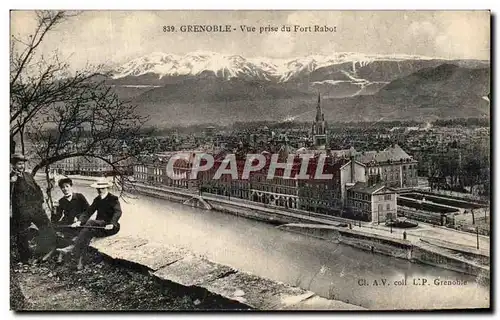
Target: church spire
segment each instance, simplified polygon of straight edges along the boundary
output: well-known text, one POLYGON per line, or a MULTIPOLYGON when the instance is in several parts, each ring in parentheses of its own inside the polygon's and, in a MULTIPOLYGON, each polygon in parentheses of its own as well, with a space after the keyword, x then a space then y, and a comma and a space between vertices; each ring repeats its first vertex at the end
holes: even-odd
POLYGON ((322 113, 321 104, 321 98, 318 92, 318 97, 316 115, 315 121, 313 122, 312 129, 313 140, 316 147, 321 147, 325 148, 328 144, 327 139, 327 130, 326 123, 324 118, 324 114, 322 113))
POLYGON ((321 107, 321 100, 319 92, 318 94, 317 109, 316 118, 316 122, 323 121, 323 117, 321 107))

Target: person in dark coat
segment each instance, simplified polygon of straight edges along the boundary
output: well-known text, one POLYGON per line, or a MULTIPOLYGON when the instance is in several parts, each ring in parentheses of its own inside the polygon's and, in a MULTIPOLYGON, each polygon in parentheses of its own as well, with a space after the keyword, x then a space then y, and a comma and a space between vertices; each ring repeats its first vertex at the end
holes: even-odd
POLYGON ((32 223, 38 228, 39 238, 39 243, 44 244, 39 248, 42 254, 50 253, 54 251, 56 243, 56 235, 48 216, 45 211, 43 206, 44 202, 44 196, 42 191, 31 174, 25 172, 25 166, 26 158, 20 154, 12 154, 11 159, 12 169, 10 175, 10 183, 12 214, 12 231, 15 236, 17 249, 19 254, 19 258, 22 263, 27 263, 31 257, 32 254, 29 247, 29 228, 32 223))
POLYGON ((105 237, 117 234, 120 229, 119 220, 122 214, 120 203, 118 197, 109 193, 109 188, 113 185, 106 180, 102 179, 92 184, 91 187, 96 188, 98 195, 90 206, 86 213, 81 215, 73 225, 74 227, 87 226, 90 228, 84 228, 80 231, 73 244, 64 248, 57 250, 63 254, 74 253, 79 258, 78 269, 83 269, 83 256, 93 237, 105 237), (97 211, 97 215, 95 220, 88 219, 97 211), (101 228, 94 228, 96 227, 103 227, 101 228))
POLYGON ((69 178, 64 178, 59 180, 58 184, 63 194, 62 198, 58 200, 58 205, 57 209, 55 213, 51 218, 52 222, 55 223, 65 225, 70 225, 77 221, 80 216, 88 211, 89 206, 88 202, 83 194, 79 193, 73 192, 73 181, 69 178))
MULTIPOLYGON (((88 201, 83 194, 79 193, 73 192, 73 181, 69 178, 64 178, 59 180, 58 184, 64 196, 58 200, 58 204, 56 212, 51 217, 52 223, 56 225, 64 225, 66 226, 71 225, 78 220, 81 215, 86 213, 89 207, 88 201)), ((72 239, 78 235, 78 230, 74 228, 64 228, 60 230, 57 246, 60 247, 67 247, 72 241, 72 239)), ((58 262, 62 262, 63 257, 61 253, 59 253, 58 262)))

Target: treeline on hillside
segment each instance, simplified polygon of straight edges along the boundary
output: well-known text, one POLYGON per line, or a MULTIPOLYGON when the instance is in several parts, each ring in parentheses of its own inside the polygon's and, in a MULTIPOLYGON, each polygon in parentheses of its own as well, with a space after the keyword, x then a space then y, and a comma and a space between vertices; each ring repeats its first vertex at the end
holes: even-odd
POLYGON ((490 119, 488 118, 459 118, 455 119, 440 119, 436 120, 432 123, 434 126, 447 127, 466 126, 464 127, 473 126, 479 126, 481 127, 490 126, 490 119))

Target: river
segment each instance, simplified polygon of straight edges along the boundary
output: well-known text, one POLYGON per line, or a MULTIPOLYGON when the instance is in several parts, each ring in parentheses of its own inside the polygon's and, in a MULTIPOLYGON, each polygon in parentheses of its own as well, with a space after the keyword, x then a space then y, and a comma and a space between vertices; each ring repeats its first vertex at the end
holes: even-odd
MULTIPOLYGON (((334 298, 371 309, 408 309, 489 307, 489 286, 477 284, 474 277, 451 271, 372 253, 348 246, 283 231, 265 223, 214 211, 208 211, 187 206, 177 203, 138 195, 135 199, 122 200, 121 235, 130 235, 158 242, 180 246, 204 256, 211 261, 231 266, 236 269, 313 291, 322 296, 334 298), (435 279, 468 281, 466 285, 445 286, 433 284, 435 279), (413 285, 413 283, 423 283, 419 279, 429 280, 427 285, 413 285), (406 278, 407 285, 403 286, 394 284, 402 282, 406 278), (386 279, 385 286, 382 279, 386 279)), ((90 203, 97 194, 85 184, 76 183, 74 187, 76 192, 84 193, 90 203)), ((58 189, 54 196, 62 196, 58 189)))

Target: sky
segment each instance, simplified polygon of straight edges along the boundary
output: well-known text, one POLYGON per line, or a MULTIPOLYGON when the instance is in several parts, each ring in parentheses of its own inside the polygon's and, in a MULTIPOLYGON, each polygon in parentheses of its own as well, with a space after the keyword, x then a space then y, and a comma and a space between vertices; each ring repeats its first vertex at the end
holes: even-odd
MULTIPOLYGON (((56 50, 74 68, 81 68, 88 63, 115 65, 124 63, 131 59, 154 52, 182 54, 197 51, 212 51, 225 54, 237 54, 247 57, 292 58, 313 54, 330 54, 336 52, 356 52, 368 54, 406 54, 455 59, 473 59, 490 60, 490 13, 486 11, 244 11, 228 10, 224 11, 84 11, 61 24, 48 35, 40 49, 39 54, 49 55, 56 50), (269 32, 259 33, 259 28, 269 26, 280 28, 284 25, 321 26, 336 27, 336 32, 269 32), (180 26, 197 24, 230 25, 237 30, 229 33, 194 33, 180 32, 180 26), (238 29, 243 25, 256 27, 256 32, 243 32, 238 29), (163 26, 175 26, 178 32, 163 32, 163 26)), ((11 11, 11 34, 24 39, 32 33, 36 26, 33 11, 11 11)))

